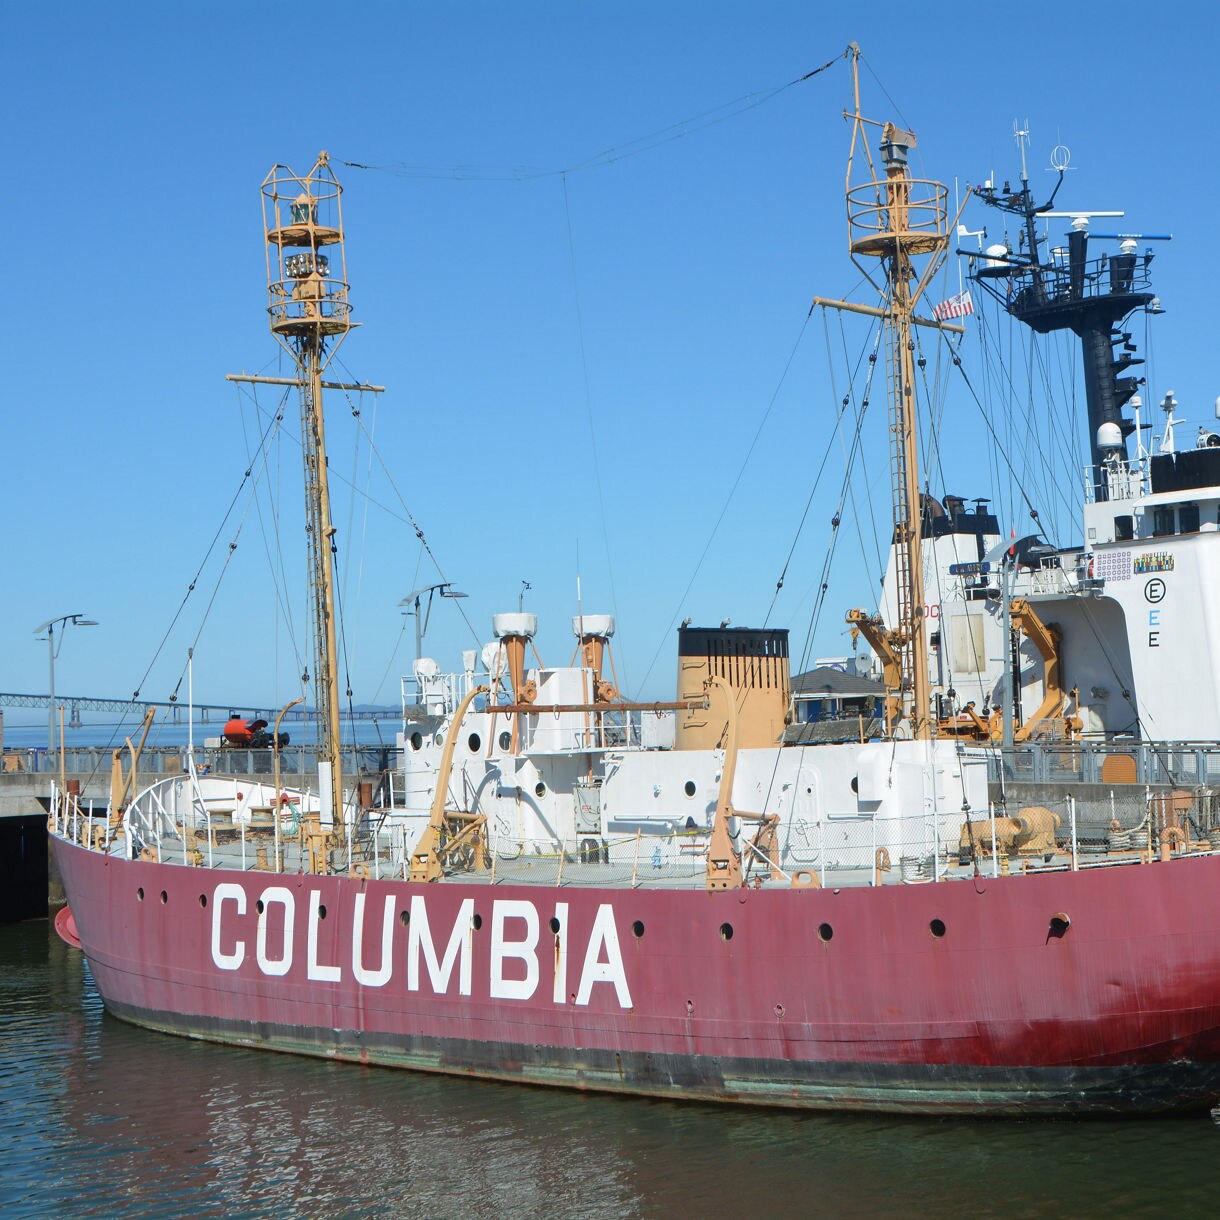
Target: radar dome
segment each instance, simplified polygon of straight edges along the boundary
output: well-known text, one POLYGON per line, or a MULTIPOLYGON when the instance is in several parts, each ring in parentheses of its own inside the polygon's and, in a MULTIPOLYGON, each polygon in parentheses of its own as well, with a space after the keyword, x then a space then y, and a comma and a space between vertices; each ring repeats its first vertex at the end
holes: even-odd
POLYGON ((1099 449, 1110 449, 1121 448, 1123 439, 1121 428, 1114 422, 1107 421, 1098 428, 1096 436, 1096 442, 1099 449))

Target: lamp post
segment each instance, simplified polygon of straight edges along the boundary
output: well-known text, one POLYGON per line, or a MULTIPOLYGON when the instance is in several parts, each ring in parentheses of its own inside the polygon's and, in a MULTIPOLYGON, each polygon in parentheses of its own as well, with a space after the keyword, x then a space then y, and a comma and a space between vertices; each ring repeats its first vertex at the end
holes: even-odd
POLYGON ((413 609, 405 610, 403 614, 415 614, 415 660, 418 662, 422 654, 422 641, 425 634, 433 597, 437 593, 443 598, 459 599, 466 598, 467 594, 453 590, 451 582, 443 582, 414 590, 399 602, 399 606, 413 606, 413 609), (428 598, 427 606, 421 621, 421 601, 425 593, 428 598))
MULTIPOLYGON (((55 640, 55 627, 71 625, 86 627, 95 626, 99 624, 79 613, 60 616, 45 623, 36 628, 34 634, 38 636, 45 632, 48 644, 49 656, 49 687, 48 742, 48 753, 55 753, 55 662, 57 651, 55 640)), ((62 647, 62 631, 59 646, 62 647)))

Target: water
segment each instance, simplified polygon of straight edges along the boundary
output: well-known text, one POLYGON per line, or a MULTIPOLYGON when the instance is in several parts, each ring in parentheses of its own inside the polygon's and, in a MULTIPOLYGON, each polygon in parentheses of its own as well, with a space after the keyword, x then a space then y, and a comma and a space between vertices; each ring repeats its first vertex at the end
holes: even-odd
POLYGON ((1215 1215, 1220 1131, 1207 1117, 1076 1123, 893 1119, 764 1111, 584 1095, 416 1075, 194 1043, 128 1027, 105 1015, 80 954, 62 945, 46 921, 0 927, 0 1214, 6 1217, 228 1216, 233 1217, 621 1217, 667 1215, 996 1217, 1215 1215))

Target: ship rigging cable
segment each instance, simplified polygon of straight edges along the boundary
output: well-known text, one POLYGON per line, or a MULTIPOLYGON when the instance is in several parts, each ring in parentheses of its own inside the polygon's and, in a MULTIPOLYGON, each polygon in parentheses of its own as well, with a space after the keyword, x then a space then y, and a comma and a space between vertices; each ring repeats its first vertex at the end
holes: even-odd
POLYGON ((667 630, 662 636, 641 682, 641 688, 646 684, 668 638, 668 631, 676 621, 705 561, 774 408, 799 349, 812 311, 812 305, 803 320, 796 339, 770 399, 744 455, 735 478, 726 495, 718 515, 715 520, 676 607, 670 618, 667 630))
MULTIPOLYGON (((834 440, 841 437, 842 420, 853 396, 850 390, 842 399, 836 413, 835 424, 810 489, 802 515, 795 531, 764 621, 764 627, 769 624, 810 511, 828 461, 834 440)), ((849 474, 859 449, 861 431, 868 406, 875 361, 870 359, 863 398, 857 410, 855 433, 849 451, 845 456, 849 474)), ((832 540, 827 551, 827 560, 833 551, 843 507, 844 494, 841 490, 832 520, 832 540)), ((822 310, 823 326, 829 365, 830 359, 830 344, 825 309, 822 310)), ((829 569, 825 566, 818 587, 824 592, 829 569)), ((830 369, 832 396, 839 401, 831 364, 830 369)), ((877 327, 874 342, 874 354, 880 341, 882 331, 877 327)), ((854 372, 858 373, 864 358, 863 348, 854 372)), ((823 595, 820 591, 817 600, 819 604, 823 595)), ((854 380, 849 376, 849 386, 854 380)))
MULTIPOLYGON (((190 582, 179 606, 161 639, 132 697, 133 704, 139 697, 140 690, 164 648, 172 632, 183 612, 243 492, 248 489, 253 500, 253 486, 254 463, 250 462, 246 468, 219 526, 204 555, 194 576, 190 582)), ((249 509, 249 503, 229 544, 222 569, 208 606, 209 612, 220 583, 237 546, 237 541, 249 509)), ((280 412, 273 416, 259 442, 259 452, 266 448, 278 429, 284 415, 280 412)), ((206 610, 195 638, 196 645, 207 619, 206 610)), ((185 666, 175 687, 175 697, 185 674, 185 666)))
POLYGON ((572 173, 604 167, 652 150, 728 120, 765 104, 786 91, 819 75, 849 56, 850 48, 820 66, 784 84, 743 95, 655 131, 609 147, 591 156, 562 168, 546 168, 527 166, 480 166, 474 165, 416 166, 403 162, 374 165, 352 161, 340 161, 344 166, 360 170, 385 173, 406 178, 465 181, 527 181, 550 177, 562 177, 572 173))
MULTIPOLYGON (((237 546, 240 534, 253 499, 255 462, 274 436, 283 417, 281 412, 273 417, 261 437, 255 458, 249 462, 222 518, 169 624, 163 634, 130 699, 130 706, 135 709, 142 690, 193 594, 214 551, 243 493, 249 484, 249 499, 229 543, 207 605, 198 626, 188 658, 198 644, 237 546)), ((114 725, 110 736, 85 781, 90 782, 98 773, 102 757, 114 747, 127 722, 120 720, 114 725)), ((171 704, 176 702, 188 668, 184 665, 168 700, 171 704)))
MULTIPOLYGON (((808 664, 815 636, 829 587, 829 575, 838 541, 844 503, 848 496, 857 459, 863 451, 862 439, 864 426, 871 395, 872 379, 877 366, 877 353, 885 332, 883 327, 876 327, 873 350, 868 356, 868 371, 864 391, 857 409, 854 433, 846 456, 843 476, 831 523, 830 539, 825 552, 801 654, 800 669, 804 670, 808 664)), ((842 398, 842 407, 836 421, 835 436, 839 433, 843 416, 852 397, 851 391, 842 398)), ((832 390, 837 395, 831 367, 832 390)))
MULTIPOLYGON (((255 496, 255 505, 272 582, 277 612, 275 619, 277 630, 281 624, 285 625, 294 660, 294 670, 298 675, 303 667, 301 649, 293 626, 294 618, 289 609, 287 592, 290 586, 284 564, 283 548, 280 544, 279 483, 277 478, 275 498, 270 497, 271 535, 275 541, 274 548, 270 543, 262 501, 255 496)), ((272 486, 272 473, 268 459, 268 447, 262 447, 251 454, 249 438, 246 432, 245 413, 241 411, 240 416, 249 465, 253 468, 256 462, 261 463, 266 486, 272 486)), ((275 415, 277 422, 282 423, 290 390, 286 387, 283 391, 275 415)), ((256 416, 259 412, 256 387, 250 387, 256 416)), ((278 659, 278 641, 275 654, 278 659)), ((238 387, 239 399, 242 390, 238 387)))

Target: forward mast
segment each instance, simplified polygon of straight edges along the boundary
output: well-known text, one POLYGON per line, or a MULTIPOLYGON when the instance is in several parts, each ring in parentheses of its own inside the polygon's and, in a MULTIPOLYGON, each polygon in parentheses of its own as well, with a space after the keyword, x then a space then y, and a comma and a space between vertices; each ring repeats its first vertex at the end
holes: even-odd
MULTIPOLYGON (((324 389, 380 391, 381 387, 328 382, 322 376, 352 326, 341 202, 342 189, 331 169, 325 150, 304 177, 277 163, 261 185, 270 331, 294 362, 296 373, 291 379, 232 375, 229 380, 297 386, 299 393, 306 510, 310 607, 314 629, 313 690, 316 713, 320 810, 330 813, 332 833, 339 835, 344 827, 344 810, 333 562, 336 532, 331 517, 323 406, 324 389)), ((315 871, 322 871, 322 857, 313 861, 315 871)))

